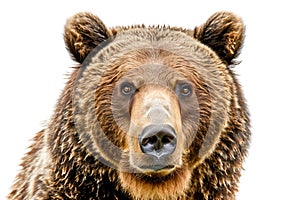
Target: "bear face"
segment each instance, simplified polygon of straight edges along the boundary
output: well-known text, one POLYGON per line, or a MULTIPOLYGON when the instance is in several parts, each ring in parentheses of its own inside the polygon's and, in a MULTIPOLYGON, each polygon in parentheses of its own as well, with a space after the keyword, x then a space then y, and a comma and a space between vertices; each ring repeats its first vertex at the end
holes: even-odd
POLYGON ((39 133, 30 153, 25 158, 24 167, 9 198, 14 199, 27 197, 33 199, 53 198, 70 199, 163 199, 234 199, 242 164, 246 156, 250 138, 248 111, 239 85, 232 70, 229 66, 236 63, 234 59, 239 53, 244 37, 244 26, 240 18, 229 12, 219 12, 210 17, 205 24, 192 30, 173 27, 157 26, 147 27, 139 26, 107 28, 99 18, 89 13, 80 13, 69 19, 65 27, 65 43, 71 55, 79 64, 74 70, 62 94, 48 128, 39 133))
POLYGON ((205 25, 195 28, 193 35, 187 31, 161 27, 135 27, 111 30, 105 27, 98 18, 90 14, 81 14, 75 17, 66 26, 66 42, 75 60, 83 63, 80 77, 78 81, 74 103, 76 109, 75 122, 86 147, 101 160, 118 170, 122 186, 137 198, 147 197, 154 200, 160 196, 181 196, 190 183, 190 179, 193 169, 214 152, 216 144, 220 141, 220 135, 229 125, 230 104, 235 94, 231 94, 233 81, 228 66, 237 54, 242 43, 244 30, 240 19, 233 15, 226 13, 220 13, 211 17, 205 25), (89 21, 98 21, 94 24, 83 24, 84 20, 89 21), (71 36, 76 32, 76 38, 71 36))

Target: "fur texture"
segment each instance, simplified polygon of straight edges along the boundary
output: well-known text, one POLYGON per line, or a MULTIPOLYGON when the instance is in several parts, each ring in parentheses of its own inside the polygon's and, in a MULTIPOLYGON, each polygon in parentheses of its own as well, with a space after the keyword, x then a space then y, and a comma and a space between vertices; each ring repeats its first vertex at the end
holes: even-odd
POLYGON ((58 101, 56 108, 47 128, 37 134, 29 151, 24 158, 22 165, 23 169, 18 176, 7 199, 95 199, 178 200, 199 199, 210 200, 235 199, 242 168, 250 141, 249 119, 246 104, 239 83, 229 65, 236 64, 235 59, 241 48, 244 37, 244 26, 240 18, 229 12, 220 12, 213 15, 207 22, 193 30, 162 26, 146 27, 142 25, 125 27, 107 28, 99 18, 89 13, 79 13, 68 20, 65 29, 65 39, 66 45, 73 59, 79 63, 71 75, 58 101), (176 148, 172 154, 157 158, 142 151, 139 143, 140 133, 150 124, 169 125, 173 127, 176 134, 176 148), (158 165, 163 167, 157 170, 158 165))

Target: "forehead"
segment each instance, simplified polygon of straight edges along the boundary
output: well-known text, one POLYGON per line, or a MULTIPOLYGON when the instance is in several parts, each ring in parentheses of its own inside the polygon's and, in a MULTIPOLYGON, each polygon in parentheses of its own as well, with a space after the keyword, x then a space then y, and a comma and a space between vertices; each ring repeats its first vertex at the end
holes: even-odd
POLYGON ((149 82, 153 81, 157 82, 167 80, 168 83, 175 77, 179 79, 187 79, 193 82, 200 81, 200 76, 207 80, 211 80, 211 76, 216 76, 217 68, 221 69, 225 68, 220 60, 213 51, 193 38, 179 31, 151 29, 133 29, 121 33, 110 39, 93 50, 93 54, 83 64, 81 71, 83 76, 87 76, 88 81, 101 81, 113 83, 123 78, 129 78, 133 77, 137 80, 143 80, 149 82))
POLYGON ((126 71, 122 76, 120 82, 131 82, 135 84, 136 86, 140 86, 146 84, 152 84, 168 86, 174 86, 177 81, 186 80, 187 80, 186 76, 171 66, 167 65, 165 65, 162 63, 145 63, 145 64, 138 66, 133 67, 126 71))
POLYGON ((112 62, 110 61, 121 59, 122 62, 137 61, 141 61, 147 59, 152 61, 159 57, 165 57, 171 59, 167 62, 171 62, 176 57, 178 62, 179 58, 187 61, 200 62, 204 61, 209 62, 212 60, 216 61, 218 58, 211 49, 204 45, 199 41, 184 33, 179 31, 169 30, 165 28, 138 28, 134 29, 130 29, 120 33, 99 45, 100 48, 93 52, 96 52, 89 64, 99 63, 105 61, 112 62))

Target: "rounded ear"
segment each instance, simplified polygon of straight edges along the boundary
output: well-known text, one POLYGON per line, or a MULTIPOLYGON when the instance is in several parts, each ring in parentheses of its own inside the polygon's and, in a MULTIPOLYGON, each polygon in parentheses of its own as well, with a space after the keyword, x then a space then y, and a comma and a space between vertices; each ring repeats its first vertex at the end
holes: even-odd
POLYGON ((234 63, 233 59, 237 57, 244 40, 244 34, 245 28, 243 23, 241 19, 232 13, 228 12, 218 12, 211 16, 204 25, 194 28, 194 37, 204 44, 208 46, 215 51, 218 56, 227 64, 229 65, 234 63))
POLYGON ((102 42, 111 37, 112 35, 111 31, 108 29, 98 17, 92 14, 87 12, 82 12, 84 13, 79 13, 70 18, 67 22, 65 26, 64 38, 66 46, 72 57, 76 62, 82 63, 88 54, 97 46, 102 42))

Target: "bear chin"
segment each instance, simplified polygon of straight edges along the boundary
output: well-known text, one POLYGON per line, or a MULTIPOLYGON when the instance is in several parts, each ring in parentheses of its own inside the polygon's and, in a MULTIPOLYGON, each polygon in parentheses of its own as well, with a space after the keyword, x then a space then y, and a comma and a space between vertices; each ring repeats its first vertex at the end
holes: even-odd
POLYGON ((123 189, 129 193, 134 199, 139 200, 158 200, 156 199, 167 200, 180 199, 185 196, 185 192, 189 185, 191 177, 191 173, 187 166, 180 168, 175 168, 172 172, 168 173, 161 172, 146 173, 148 172, 142 173, 133 173, 124 171, 120 171, 119 175, 123 189))

